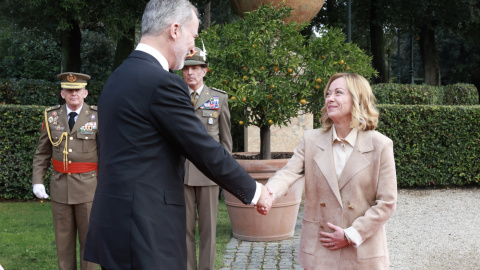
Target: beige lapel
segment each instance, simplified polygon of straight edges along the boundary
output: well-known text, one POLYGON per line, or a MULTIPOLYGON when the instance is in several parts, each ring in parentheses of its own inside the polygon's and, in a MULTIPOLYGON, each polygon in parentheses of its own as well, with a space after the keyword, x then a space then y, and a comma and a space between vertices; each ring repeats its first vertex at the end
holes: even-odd
POLYGON ((364 157, 364 153, 366 153, 374 150, 372 142, 372 131, 359 131, 357 141, 355 145, 354 149, 350 157, 347 162, 343 171, 339 178, 339 188, 342 189, 345 184, 349 182, 353 177, 353 176, 366 167, 371 163, 364 157))
POLYGON ((63 127, 64 127, 64 131, 68 132, 69 130, 68 121, 68 117, 66 107, 66 105, 65 104, 60 107, 60 111, 58 113, 58 117, 57 122, 58 126, 63 127))
POLYGON ((211 96, 210 89, 206 86, 205 85, 199 97, 194 109, 196 110, 205 103, 205 102, 209 100, 211 96))
POLYGON ((315 162, 318 166, 325 177, 330 187, 338 201, 343 207, 338 182, 335 171, 334 159, 333 159, 332 136, 332 128, 322 134, 319 139, 316 145, 318 152, 314 157, 315 162))
MULTIPOLYGON (((88 122, 90 113, 89 106, 85 103, 84 103, 81 111, 74 125, 70 134, 73 134, 79 130, 81 126, 88 122)), ((67 125, 68 127, 68 122, 67 125)))

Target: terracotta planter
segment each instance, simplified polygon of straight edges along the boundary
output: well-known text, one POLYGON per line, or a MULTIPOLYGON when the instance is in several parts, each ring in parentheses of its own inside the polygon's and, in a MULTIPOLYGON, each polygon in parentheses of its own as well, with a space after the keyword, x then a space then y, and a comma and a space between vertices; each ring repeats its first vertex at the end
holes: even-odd
MULTIPOLYGON (((287 195, 277 199, 269 213, 265 216, 261 215, 251 206, 244 204, 228 192, 224 192, 225 201, 231 222, 233 235, 237 239, 249 241, 277 241, 289 238, 294 235, 295 226, 304 187, 304 181, 303 179, 296 182, 290 189, 287 195)), ((240 165, 257 181, 264 184, 273 176, 276 171, 282 168, 287 163, 289 159, 255 160, 241 160, 237 159, 240 165)))
POLYGON ((317 15, 324 3, 324 0, 234 0, 230 0, 232 6, 237 13, 242 16, 244 12, 247 12, 258 9, 262 3, 267 4, 273 3, 274 6, 280 5, 285 1, 285 4, 293 8, 290 20, 296 21, 300 23, 309 22, 317 15))

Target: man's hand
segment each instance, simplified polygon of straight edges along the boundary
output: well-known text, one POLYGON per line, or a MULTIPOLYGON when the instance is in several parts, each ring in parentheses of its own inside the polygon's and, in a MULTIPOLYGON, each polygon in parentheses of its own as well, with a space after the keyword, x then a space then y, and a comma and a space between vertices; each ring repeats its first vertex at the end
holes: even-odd
MULTIPOLYGON (((49 198, 49 195, 47 194, 45 190, 45 186, 42 184, 34 184, 33 187, 33 193, 38 197, 36 198, 45 199, 49 198)), ((263 191, 262 192, 263 194, 263 191)))
POLYGON ((262 185, 262 187, 261 194, 257 203, 255 206, 259 214, 266 215, 271 208, 274 201, 273 192, 270 192, 266 187, 262 185))

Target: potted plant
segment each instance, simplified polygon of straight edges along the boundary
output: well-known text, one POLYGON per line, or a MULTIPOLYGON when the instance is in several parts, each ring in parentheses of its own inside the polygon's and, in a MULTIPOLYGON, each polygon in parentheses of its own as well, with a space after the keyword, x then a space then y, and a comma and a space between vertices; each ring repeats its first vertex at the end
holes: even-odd
MULTIPOLYGON (((270 129, 271 125, 284 126, 302 110, 318 114, 323 105, 318 104, 323 98, 323 89, 328 78, 336 72, 354 70, 353 66, 370 66, 370 58, 353 45, 348 45, 338 40, 345 35, 335 38, 330 36, 329 41, 336 40, 334 44, 324 44, 314 38, 308 39, 300 34, 306 23, 299 24, 294 21, 285 23, 293 8, 283 5, 277 7, 262 4, 258 10, 245 13, 244 18, 225 25, 215 25, 200 34, 207 48, 210 65, 209 74, 206 78, 207 85, 226 90, 230 97, 229 103, 233 125, 256 126, 260 128, 260 160, 237 160, 257 181, 266 182, 273 173, 284 166, 289 159, 271 160, 270 129), (320 55, 314 46, 321 46, 323 50, 320 55), (359 63, 354 56, 349 57, 356 54, 363 63, 359 63), (352 63, 348 66, 347 59, 352 63)), ((234 236, 244 240, 263 241, 284 239, 293 235, 295 224, 303 189, 303 181, 298 181, 285 197, 277 199, 272 209, 267 216, 261 216, 225 192, 225 197, 231 221, 234 236)), ((329 32, 325 31, 324 35, 328 36, 329 32)), ((340 33, 331 29, 334 34, 340 33)))

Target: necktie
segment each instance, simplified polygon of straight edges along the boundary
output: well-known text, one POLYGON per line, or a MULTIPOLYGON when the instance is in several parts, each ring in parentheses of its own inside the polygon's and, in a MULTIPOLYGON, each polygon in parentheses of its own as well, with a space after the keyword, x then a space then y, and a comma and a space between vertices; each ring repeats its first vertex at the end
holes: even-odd
POLYGON ((70 112, 69 115, 69 122, 68 120, 70 131, 72 131, 72 129, 75 123, 75 118, 77 115, 77 113, 75 112, 70 112))
POLYGON ((193 93, 192 91, 191 98, 191 103, 194 108, 196 104, 198 99, 197 98, 198 94, 195 90, 193 93))

